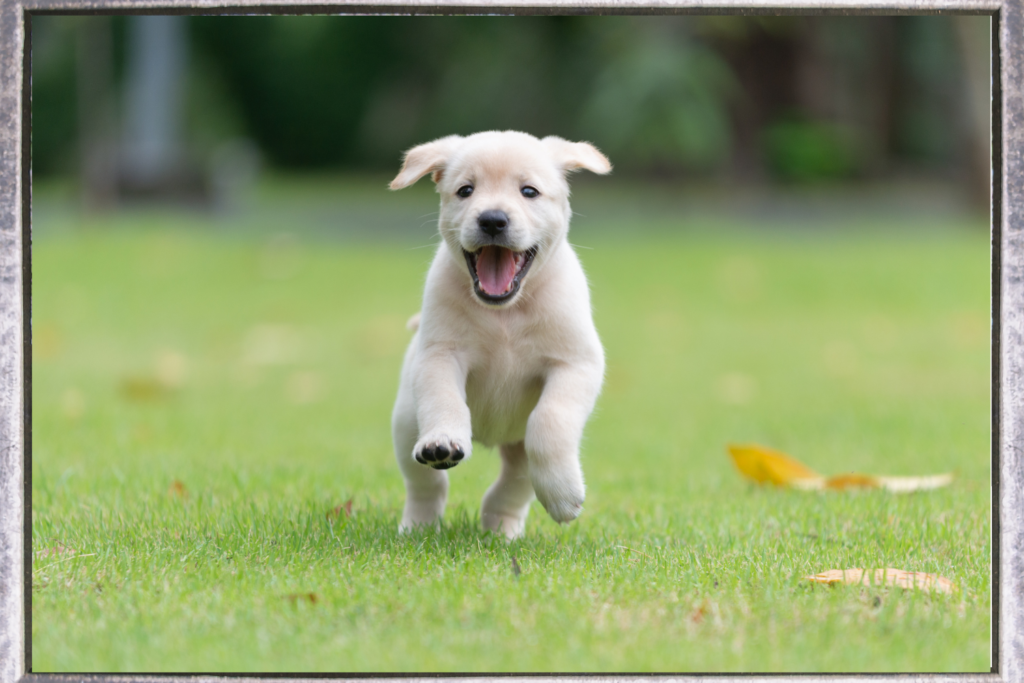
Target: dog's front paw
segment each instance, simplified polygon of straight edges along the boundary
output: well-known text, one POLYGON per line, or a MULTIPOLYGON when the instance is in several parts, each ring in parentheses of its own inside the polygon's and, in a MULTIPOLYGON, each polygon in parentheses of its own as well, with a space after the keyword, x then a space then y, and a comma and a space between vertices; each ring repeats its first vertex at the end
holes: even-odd
POLYGON ((549 514, 556 522, 564 524, 573 521, 582 513, 585 496, 585 490, 581 474, 578 470, 564 473, 559 476, 552 473, 531 471, 531 476, 538 500, 549 514))
POLYGON ((471 448, 468 440, 464 442, 460 440, 444 435, 428 435, 417 442, 413 450, 413 456, 416 461, 427 466, 440 470, 448 469, 457 465, 470 455, 471 448))

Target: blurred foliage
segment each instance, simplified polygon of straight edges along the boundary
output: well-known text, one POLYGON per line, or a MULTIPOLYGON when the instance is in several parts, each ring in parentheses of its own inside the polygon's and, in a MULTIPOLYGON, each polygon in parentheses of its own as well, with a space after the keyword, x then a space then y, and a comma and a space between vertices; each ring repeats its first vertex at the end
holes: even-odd
POLYGON ((392 168, 404 148, 426 139, 454 133, 468 134, 483 128, 518 128, 544 135, 572 125, 577 101, 585 95, 595 61, 579 24, 568 18, 528 17, 503 18, 465 17, 271 17, 249 18, 203 17, 193 19, 196 50, 221 66, 226 86, 245 114, 246 132, 255 138, 274 164, 297 167, 351 164, 392 168))
MULTIPOLYGON (((971 146, 987 144, 987 131, 970 124, 965 60, 988 58, 979 47, 971 54, 957 39, 956 22, 971 22, 980 36, 988 29, 986 17, 637 17, 607 16, 455 17, 206 16, 189 18, 190 56, 186 109, 190 145, 201 156, 223 140, 246 138, 254 142, 270 165, 285 168, 393 169, 405 148, 442 135, 509 128, 593 141, 613 158, 619 171, 807 181, 879 176, 910 167, 948 176, 964 175, 971 146)), ((97 17, 33 17, 33 164, 38 175, 73 171, 76 157, 75 29, 97 17)), ((126 17, 113 17, 114 82, 120 83, 126 17)))
POLYGON ((631 22, 606 23, 600 53, 602 65, 584 101, 580 120, 582 137, 600 140, 602 148, 629 166, 639 163, 653 168, 670 168, 680 164, 699 169, 715 169, 728 159, 732 142, 729 107, 736 99, 738 84, 727 64, 709 47, 694 40, 691 33, 692 22, 635 20, 631 22))
POLYGON ((33 18, 33 27, 43 24, 43 30, 33 30, 32 77, 32 136, 33 172, 42 175, 71 170, 74 157, 77 127, 76 114, 77 107, 75 61, 75 18, 33 18))
POLYGON ((898 59, 903 66, 896 88, 900 110, 892 140, 896 152, 907 157, 927 162, 940 162, 956 155, 957 138, 944 128, 942 117, 936 115, 935 110, 957 112, 962 106, 966 96, 961 83, 963 67, 955 50, 944 49, 951 41, 949 22, 934 22, 919 21, 896 23, 898 59))
POLYGON ((778 178, 788 181, 807 181, 817 179, 831 179, 855 176, 860 166, 855 138, 849 128, 827 123, 795 119, 778 121, 767 127, 764 134, 765 155, 771 170, 778 178))

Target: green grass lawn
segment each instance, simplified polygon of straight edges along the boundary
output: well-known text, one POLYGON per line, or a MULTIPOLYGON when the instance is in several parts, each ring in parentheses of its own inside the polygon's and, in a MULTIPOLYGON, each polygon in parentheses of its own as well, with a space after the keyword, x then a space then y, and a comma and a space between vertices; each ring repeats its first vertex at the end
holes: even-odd
POLYGON ((989 671, 991 611, 989 458, 988 243, 984 227, 969 225, 934 232, 736 233, 643 231, 572 233, 592 282, 596 321, 608 354, 607 381, 583 443, 588 499, 580 520, 560 528, 535 504, 525 538, 511 543, 479 531, 478 504, 497 471, 497 456, 483 449, 453 471, 449 509, 440 531, 398 536, 403 487, 390 447, 389 418, 400 364, 431 250, 402 242, 280 240, 220 233, 201 216, 133 214, 99 225, 42 231, 33 248, 33 671, 604 671, 989 671), (957 473, 949 489, 917 494, 796 492, 751 486, 734 471, 724 445, 750 441, 782 449, 826 475, 851 471, 897 475, 957 473), (960 586, 951 597, 895 589, 811 586, 801 577, 831 568, 884 566, 942 574, 960 586))

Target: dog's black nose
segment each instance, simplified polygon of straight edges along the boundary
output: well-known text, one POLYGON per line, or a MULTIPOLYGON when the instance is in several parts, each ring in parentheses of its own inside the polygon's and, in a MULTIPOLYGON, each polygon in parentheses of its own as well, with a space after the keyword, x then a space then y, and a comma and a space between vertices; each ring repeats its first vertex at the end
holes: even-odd
POLYGON ((505 212, 498 210, 491 210, 481 213, 478 219, 478 224, 482 231, 493 237, 504 231, 508 224, 509 220, 505 212))

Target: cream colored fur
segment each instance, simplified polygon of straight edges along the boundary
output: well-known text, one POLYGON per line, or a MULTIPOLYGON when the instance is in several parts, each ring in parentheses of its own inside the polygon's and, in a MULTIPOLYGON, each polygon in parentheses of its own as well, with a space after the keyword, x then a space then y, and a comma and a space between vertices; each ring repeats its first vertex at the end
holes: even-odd
POLYGON ((531 501, 536 496, 554 520, 564 523, 575 519, 582 510, 585 489, 578 451, 584 427, 599 394, 604 372, 603 350, 592 320, 588 286, 579 260, 567 240, 571 212, 566 172, 581 168, 604 174, 612 169, 607 159, 589 143, 572 143, 556 137, 538 138, 519 132, 486 132, 464 137, 446 137, 411 149, 390 188, 401 189, 430 173, 441 197, 439 227, 443 241, 428 272, 419 320, 410 320, 410 327, 417 330, 406 352, 392 423, 395 453, 406 484, 407 496, 400 529, 436 524, 444 510, 448 487, 448 474, 415 460, 426 448, 471 454, 472 441, 499 448, 502 464, 501 474, 483 498, 481 516, 484 527, 512 537, 522 534, 531 501), (503 243, 516 252, 536 247, 537 252, 513 299, 500 305, 487 304, 475 294, 471 274, 463 250, 474 252, 494 239, 482 231, 477 219, 483 211, 503 210, 509 219, 503 243), (527 184, 541 193, 532 199, 521 193, 527 184), (468 184, 473 193, 464 199, 455 193, 468 184))

